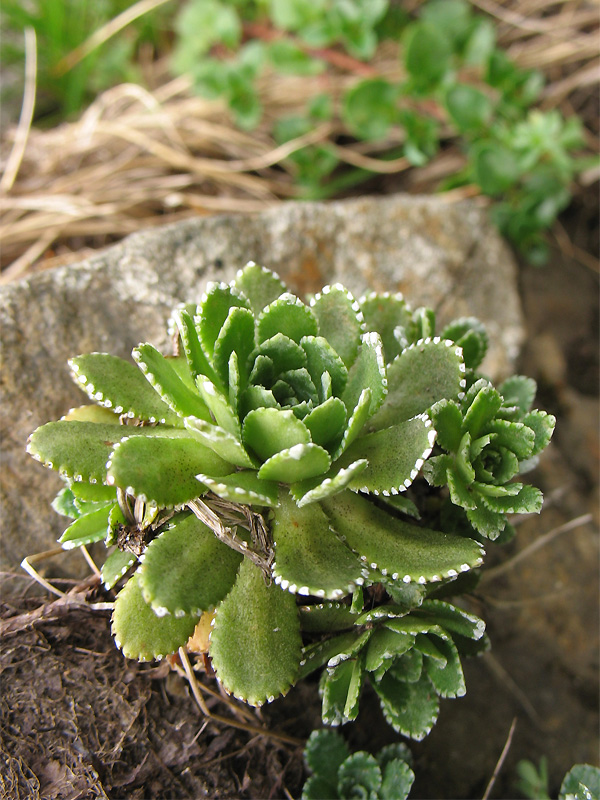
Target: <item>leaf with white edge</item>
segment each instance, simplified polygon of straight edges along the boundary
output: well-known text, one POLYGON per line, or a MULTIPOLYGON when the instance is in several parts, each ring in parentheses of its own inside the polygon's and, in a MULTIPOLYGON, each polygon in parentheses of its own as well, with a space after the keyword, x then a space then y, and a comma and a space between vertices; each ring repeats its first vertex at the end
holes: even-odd
POLYGON ((357 718, 359 710, 359 704, 360 696, 365 677, 365 673, 363 665, 364 659, 361 653, 357 658, 351 659, 352 668, 346 701, 343 711, 345 719, 351 721, 357 718))
POLYGON ((344 467, 359 459, 366 459, 369 465, 350 484, 350 488, 376 494, 396 494, 407 489, 415 479, 432 450, 435 440, 435 431, 428 417, 422 415, 386 429, 377 431, 358 438, 352 444, 337 463, 344 467))
POLYGON ((107 530, 109 509, 105 506, 101 508, 84 515, 75 520, 63 533, 58 541, 62 545, 63 549, 73 549, 80 546, 85 545, 104 540, 106 536, 107 530))
POLYGON ((257 468, 260 464, 248 454, 239 440, 232 434, 217 425, 192 417, 188 417, 184 419, 185 427, 195 432, 202 443, 213 451, 224 460, 239 467, 257 468))
POLYGON ((263 464, 258 473, 259 477, 263 480, 274 480, 282 483, 293 484, 327 472, 331 464, 331 459, 326 450, 316 444, 297 444, 272 456, 263 464))
POLYGON ((145 602, 136 573, 125 585, 116 597, 112 619, 112 632, 116 643, 126 657, 143 661, 159 659, 176 651, 185 644, 194 630, 199 617, 192 615, 180 617, 170 616, 159 617, 155 614, 150 605, 145 602))
POLYGON ((108 556, 101 570, 101 576, 104 587, 108 590, 112 589, 134 564, 138 559, 131 551, 121 550, 117 548, 108 556))
POLYGON ((98 503, 102 502, 106 503, 116 501, 116 494, 114 488, 101 484, 92 484, 83 482, 72 482, 70 486, 73 494, 77 500, 87 502, 98 503))
MULTIPOLYGON (((327 340, 320 336, 303 336, 300 343, 307 356, 307 368, 315 386, 319 386, 323 374, 327 372, 331 379, 331 388, 334 396, 340 396, 346 384, 348 376, 348 371, 342 360, 327 340)), ((321 402, 326 398, 322 397, 321 402)))
POLYGON ((533 410, 524 416, 521 421, 525 425, 533 431, 535 438, 532 450, 532 456, 538 455, 549 443, 553 433, 556 422, 556 418, 542 410, 533 410))
POLYGON ((383 712, 388 723, 398 732, 417 741, 421 741, 431 730, 437 719, 439 711, 439 701, 427 676, 423 675, 416 683, 406 683, 397 679, 388 671, 380 681, 375 683, 374 687, 380 699, 383 712))
POLYGON ((259 315, 257 321, 257 339, 259 344, 281 332, 297 343, 305 336, 318 336, 318 324, 316 318, 310 308, 303 303, 298 297, 286 292, 264 309, 259 315))
POLYGON ((467 517, 469 521, 478 533, 492 541, 498 538, 507 525, 507 522, 505 514, 492 511, 480 505, 475 508, 467 510, 467 517))
POLYGON ((277 274, 250 261, 243 269, 239 270, 233 283, 236 288, 240 290, 249 301, 253 311, 256 315, 265 307, 273 302, 286 291, 286 287, 277 274))
POLYGON ((174 365, 169 361, 155 348, 149 344, 142 344, 132 350, 132 356, 151 385, 170 408, 180 416, 194 416, 205 419, 210 420, 208 409, 202 399, 183 381, 174 365))
POLYGON ((340 468, 335 464, 325 475, 295 483, 290 486, 290 492, 297 504, 300 508, 312 503, 317 502, 340 492, 356 480, 358 475, 365 470, 368 464, 366 458, 354 462, 347 467, 340 468))
POLYGON ((438 660, 426 657, 424 661, 424 668, 438 695, 442 697, 451 698, 461 697, 465 695, 466 691, 465 681, 460 658, 457 649, 452 640, 435 637, 435 645, 445 658, 445 664, 438 660))
POLYGON ((419 341, 405 349, 387 368, 388 386, 388 394, 381 408, 370 420, 369 427, 373 430, 381 429, 418 415, 426 411, 435 403, 443 399, 457 399, 465 387, 465 367, 460 349, 449 340, 434 338, 419 341))
POLYGON ((454 321, 444 328, 440 335, 445 339, 449 339, 456 343, 463 351, 463 358, 468 369, 476 369, 483 359, 487 351, 488 345, 488 336, 485 327, 478 319, 471 317, 464 317, 454 321))
MULTIPOLYGON (((345 741, 337 732, 327 729, 319 729, 312 732, 305 745, 304 758, 308 767, 313 773, 334 776, 345 759, 350 755, 350 751, 345 741)), ((335 788, 335 779, 333 783, 335 788)))
POLYGON ((447 602, 428 599, 424 600, 420 608, 413 610, 412 614, 417 617, 422 616, 433 620, 446 630, 477 641, 485 634, 485 624, 483 620, 447 602))
MULTIPOLYGON (((423 670, 423 663, 424 659, 422 653, 414 647, 412 649, 402 654, 393 660, 389 669, 390 675, 399 680, 405 683, 415 683, 420 680, 423 670)), ((377 680, 380 680, 383 674, 388 671, 383 669, 387 665, 387 661, 379 671, 380 674, 375 673, 377 680)))
POLYGON ((370 629, 361 631, 357 629, 346 632, 332 638, 319 640, 313 644, 306 646, 303 651, 303 657, 298 675, 298 681, 312 672, 325 664, 332 668, 341 662, 359 653, 374 632, 370 629))
POLYGON ((406 327, 412 323, 412 315, 400 293, 392 294, 388 293, 378 294, 371 292, 360 298, 359 303, 365 322, 365 326, 368 331, 376 331, 381 337, 383 344, 385 359, 388 364, 398 355, 401 349, 394 332, 399 327, 406 327))
POLYGON ((291 410, 285 410, 270 408, 261 408, 249 412, 244 419, 242 433, 244 444, 255 453, 262 461, 266 461, 272 456, 297 444, 308 444, 311 440, 309 431, 302 421, 298 419, 291 410))
POLYGON ((231 591, 218 607, 210 640, 210 652, 213 666, 225 690, 252 705, 259 706, 288 691, 295 680, 300 662, 302 646, 298 613, 294 596, 274 584, 266 585, 262 571, 245 558, 240 567, 237 579, 231 591))
POLYGON ((232 308, 239 307, 250 309, 250 303, 236 287, 224 283, 210 282, 200 304, 195 322, 202 347, 208 358, 212 359, 215 349, 215 344, 222 328, 232 308))
POLYGON ((425 634, 420 633, 416 635, 415 642, 415 648, 420 652, 428 659, 435 661, 440 667, 444 667, 447 663, 448 659, 440 649, 439 643, 442 639, 435 639, 425 634))
POLYGON ((386 398, 388 389, 386 369, 381 340, 380 336, 374 331, 361 335, 361 341, 357 356, 349 370, 347 383, 341 397, 349 412, 355 408, 362 392, 365 387, 369 387, 371 391, 371 400, 369 408, 369 416, 373 415, 381 406, 386 398))
POLYGON ((543 496, 541 491, 536 487, 529 485, 522 485, 518 493, 515 495, 503 497, 493 497, 488 495, 480 494, 481 499, 484 505, 488 510, 502 514, 513 513, 540 513, 543 503, 543 496))
POLYGON ((338 796, 343 798, 350 797, 379 797, 378 793, 382 782, 382 774, 378 763, 374 756, 364 751, 359 751, 350 755, 339 768, 338 775, 338 796))
POLYGON ((420 527, 393 517, 364 498, 348 490, 321 502, 331 520, 333 528, 343 537, 347 545, 372 567, 397 580, 408 582, 426 583, 455 575, 481 565, 484 552, 479 543, 467 538, 420 527))
POLYGON ((331 529, 329 520, 319 505, 314 504, 299 508, 286 491, 281 491, 279 506, 274 509, 271 528, 275 551, 275 562, 271 568, 276 582, 289 592, 333 599, 349 594, 357 583, 362 583, 363 567, 356 555, 345 546, 331 529))
POLYGON ((214 367, 224 386, 229 384, 229 360, 232 352, 237 352, 241 385, 245 387, 248 377, 248 364, 250 355, 254 348, 254 331, 255 323, 253 314, 249 309, 236 307, 230 309, 228 316, 223 325, 215 342, 213 360, 214 367))
POLYGON ((226 475, 233 471, 233 466, 225 461, 190 435, 188 439, 181 437, 128 437, 115 446, 108 469, 107 478, 108 482, 145 501, 153 501, 160 506, 172 507, 188 502, 204 492, 195 476, 202 471, 214 476, 226 475))
POLYGON ((250 358, 255 361, 260 355, 267 357, 272 362, 274 374, 278 374, 295 369, 299 369, 306 366, 307 362, 307 357, 303 348, 291 338, 281 333, 278 333, 263 342, 252 352, 250 358))
POLYGON ((275 481, 261 480, 253 470, 241 470, 226 476, 216 477, 200 473, 196 476, 198 480, 217 495, 229 501, 249 505, 267 506, 272 507, 278 505, 278 485, 275 481))
POLYGON ((239 419, 231 407, 229 398, 219 390, 213 382, 202 376, 197 377, 197 385, 199 392, 209 411, 209 422, 215 422, 222 428, 239 440, 241 440, 241 427, 239 419))
POLYGON ((78 481, 95 482, 106 482, 106 464, 115 444, 121 440, 124 435, 139 435, 144 429, 112 424, 60 420, 48 423, 36 429, 30 437, 27 446, 27 452, 46 466, 58 471, 62 476, 78 481))
POLYGON ((51 504, 54 511, 61 516, 65 516, 71 519, 77 519, 80 515, 80 511, 75 502, 75 497, 70 487, 65 486, 56 495, 51 504))
POLYGON ((131 418, 174 425, 182 424, 177 415, 160 397, 136 366, 118 357, 104 353, 92 353, 71 358, 69 364, 73 378, 86 392, 90 399, 110 409, 118 415, 124 414, 131 418))
POLYGON ((176 309, 174 313, 174 320, 178 328, 182 343, 184 352, 189 368, 191 376, 194 380, 200 375, 204 375, 214 383, 218 384, 219 380, 202 346, 194 320, 191 314, 185 309, 176 309))
POLYGON ((447 400, 441 400, 433 406, 429 413, 431 419, 437 434, 437 443, 445 450, 449 452, 455 452, 458 450, 463 433, 462 429, 463 417, 459 407, 455 402, 447 400))
POLYGON ((366 651, 365 668, 368 671, 373 671, 379 668, 385 660, 396 657, 408 651, 413 646, 416 636, 406 633, 397 632, 383 627, 377 629, 369 641, 366 651))
POLYGON ((502 396, 489 384, 482 387, 477 394, 471 403, 464 416, 463 425, 463 430, 469 432, 474 439, 483 431, 487 431, 486 425, 494 419, 502 404, 502 396))
POLYGON ((138 579, 145 601, 150 604, 154 613, 160 616, 171 614, 177 617, 188 615, 199 617, 202 612, 212 610, 226 596, 233 586, 242 557, 241 555, 217 539, 212 531, 192 514, 182 514, 176 516, 159 536, 152 540, 145 552, 141 566, 138 571, 138 579))
POLYGON ((498 389, 503 398, 504 402, 504 406, 516 406, 522 413, 526 413, 531 407, 536 395, 537 389, 536 381, 531 378, 519 375, 513 375, 504 381, 498 389))
POLYGON ((317 406, 303 419, 303 423, 310 432, 311 439, 314 443, 324 447, 341 436, 343 430, 346 422, 346 408, 343 402, 337 397, 330 397, 325 401, 317 406))
POLYGON ((238 400, 238 411, 240 419, 244 419, 247 414, 252 410, 265 407, 270 408, 280 408, 271 390, 265 388, 261 386, 254 386, 250 385, 242 392, 238 400))
POLYGON ((359 398, 356 406, 349 417, 341 439, 332 456, 332 460, 335 461, 339 458, 361 433, 370 414, 371 400, 371 390, 367 387, 362 392, 359 398))
POLYGON ((300 621, 302 631, 309 633, 329 633, 352 628, 356 620, 356 615, 351 610, 350 606, 343 603, 328 602, 315 605, 303 606, 299 607, 300 621))
POLYGON ((587 764, 576 764, 569 771, 564 778, 559 791, 559 800, 599 800, 600 796, 600 768, 587 764))
POLYGON ((394 759, 387 764, 383 772, 382 784, 379 791, 379 796, 380 800, 407 800, 415 778, 415 774, 407 762, 399 759, 394 759))
POLYGON ((322 697, 322 719, 325 724, 335 726, 342 724, 355 718, 358 712, 358 698, 356 690, 357 682, 355 671, 360 668, 356 659, 347 659, 331 670, 324 671, 320 683, 320 693, 322 697), (355 712, 352 717, 346 716, 346 709, 350 706, 350 712, 355 712))
POLYGON ((302 368, 281 373, 278 379, 272 387, 273 394, 282 406, 296 405, 297 403, 304 402, 309 403, 311 406, 319 402, 319 397, 317 392, 317 388, 310 374, 306 368, 302 368))
POLYGON ((328 341, 348 368, 352 365, 356 358, 360 342, 363 320, 362 312, 357 302, 350 292, 340 284, 335 284, 331 286, 325 286, 311 301, 311 307, 317 319, 319 327, 319 334, 328 341))
POLYGON ((381 501, 387 506, 397 512, 404 514, 417 520, 421 519, 421 513, 420 511, 414 502, 404 495, 400 494, 387 497, 381 497, 381 501))

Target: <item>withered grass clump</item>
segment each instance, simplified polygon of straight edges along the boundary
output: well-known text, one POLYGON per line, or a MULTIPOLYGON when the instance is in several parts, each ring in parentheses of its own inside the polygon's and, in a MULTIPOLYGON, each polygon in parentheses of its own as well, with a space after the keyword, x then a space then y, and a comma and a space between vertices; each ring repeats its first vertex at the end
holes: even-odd
MULTIPOLYGON (((440 180, 463 167, 465 159, 449 132, 447 146, 425 167, 412 167, 404 157, 383 163, 377 156, 400 143, 395 140, 340 145, 341 122, 325 123, 301 138, 277 147, 270 133, 274 120, 299 112, 312 97, 326 90, 335 100, 358 77, 351 67, 331 67, 324 77, 265 76, 259 89, 265 112, 259 129, 246 134, 235 127, 223 103, 194 96, 187 78, 170 79, 165 62, 156 64, 149 89, 126 83, 102 93, 80 118, 46 131, 31 127, 36 72, 29 66, 21 123, 4 133, 0 159, 4 175, 0 183, 3 281, 18 277, 32 270, 67 262, 143 227, 219 212, 253 213, 295 195, 293 164, 287 158, 292 151, 310 143, 328 143, 342 163, 396 176, 394 189, 415 192, 434 191, 440 180)), ((496 19, 499 43, 520 67, 543 69, 548 81, 540 105, 545 109, 559 107, 565 116, 580 114, 587 128, 587 145, 591 151, 598 151, 598 111, 595 88, 600 78, 600 63, 597 50, 598 17, 596 3, 541 0, 475 0, 474 7, 496 19)), ((391 80, 401 78, 396 46, 381 46, 369 68, 391 80)), ((478 192, 475 186, 454 191, 457 199, 478 192)))

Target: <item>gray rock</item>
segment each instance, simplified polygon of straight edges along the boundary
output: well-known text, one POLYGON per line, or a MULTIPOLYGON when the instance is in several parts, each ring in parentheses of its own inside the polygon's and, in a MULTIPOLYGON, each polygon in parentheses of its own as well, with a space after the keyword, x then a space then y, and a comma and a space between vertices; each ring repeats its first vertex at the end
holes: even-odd
POLYGON ((402 291, 413 308, 425 304, 436 308, 441 323, 462 315, 475 315, 487 324, 492 346, 485 366, 488 374, 498 378, 510 372, 523 340, 522 314, 516 286, 516 269, 511 253, 490 224, 484 211, 472 203, 449 204, 440 198, 398 196, 381 199, 365 198, 331 204, 288 203, 258 216, 222 216, 193 220, 132 235, 121 243, 82 263, 40 273, 0 289, 0 308, 4 362, 1 377, 2 405, 2 538, 4 567, 18 564, 25 555, 52 547, 65 524, 48 505, 61 483, 57 477, 24 454, 27 437, 40 424, 59 417, 87 399, 68 378, 67 358, 83 352, 106 351, 125 357, 140 340, 166 348, 165 322, 173 306, 184 300, 199 301, 208 280, 229 280, 249 259, 275 270, 299 294, 317 291, 325 284, 341 281, 358 296, 365 290, 402 291))

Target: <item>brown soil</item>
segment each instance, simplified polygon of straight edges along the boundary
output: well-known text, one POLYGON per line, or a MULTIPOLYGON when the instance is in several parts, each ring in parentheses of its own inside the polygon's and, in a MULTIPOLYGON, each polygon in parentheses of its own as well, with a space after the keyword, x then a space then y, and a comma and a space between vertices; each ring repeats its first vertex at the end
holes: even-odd
MULTIPOLYGON (((517 720, 511 746, 490 797, 515 798, 516 763, 523 758, 549 760, 552 796, 556 796, 563 775, 576 762, 598 763, 598 303, 598 276, 580 263, 559 254, 547 268, 521 267, 522 296, 530 334, 520 370, 539 380, 539 403, 560 417, 556 437, 531 479, 544 490, 549 502, 540 517, 522 522, 515 541, 506 548, 488 547, 490 572, 472 599, 473 608, 487 620, 493 652, 466 665, 467 697, 443 703, 439 722, 425 742, 413 746, 417 778, 411 798, 481 798, 506 741, 513 718, 517 720), (491 570, 568 521, 591 511, 595 521, 555 537, 504 573, 491 570)), ((107 613, 88 611, 83 604, 52 602, 26 575, 4 576, 2 615, 6 629, 0 660, 2 683, 0 734, 0 795, 9 798, 299 798, 304 778, 301 747, 203 719, 183 679, 163 665, 140 665, 123 659, 111 640, 107 613)), ((317 686, 313 679, 256 715, 256 724, 303 740, 320 722, 317 686)), ((386 725, 373 698, 366 691, 358 723, 343 729, 352 748, 374 751, 399 737, 386 725)), ((575 243, 597 253, 595 212, 578 205, 564 221, 575 243)), ((220 700, 211 700, 209 706, 219 714, 231 713, 220 700)))

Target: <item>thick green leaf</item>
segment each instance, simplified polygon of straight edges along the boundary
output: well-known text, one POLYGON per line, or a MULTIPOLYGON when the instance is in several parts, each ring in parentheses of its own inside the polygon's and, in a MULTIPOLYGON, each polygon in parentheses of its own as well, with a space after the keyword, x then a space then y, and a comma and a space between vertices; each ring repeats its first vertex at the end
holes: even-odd
POLYGON ((229 475, 218 477, 210 476, 200 472, 196 477, 202 484, 219 496, 229 501, 248 505, 269 506, 277 506, 279 502, 278 495, 278 485, 275 481, 261 480, 254 471, 249 470, 235 471, 229 475))
POLYGON ((272 365, 273 375, 277 375, 290 370, 299 369, 306 366, 307 362, 306 354, 303 348, 292 339, 281 333, 277 333, 272 337, 262 342, 252 353, 251 358, 255 361, 258 356, 262 355, 267 357, 270 361, 272 365))
POLYGON ((110 507, 104 506, 80 517, 73 522, 63 533, 59 540, 59 542, 64 549, 72 549, 81 546, 104 540, 107 534, 108 518, 110 507))
POLYGON ((48 423, 36 429, 28 441, 27 452, 47 467, 57 470, 62 476, 77 481, 85 481, 91 483, 104 482, 106 478, 106 464, 115 444, 125 436, 142 435, 150 429, 114 424, 61 420, 48 423))
POLYGON ((199 616, 202 612, 211 610, 227 595, 234 583, 242 556, 231 548, 219 541, 211 530, 192 514, 176 516, 164 531, 150 543, 144 554, 144 558, 138 573, 138 579, 145 601, 150 604, 155 614, 162 616, 169 614, 179 617, 186 615, 199 616))
POLYGON ((359 659, 352 658, 343 661, 334 668, 323 673, 320 685, 320 692, 322 696, 322 721, 328 725, 339 725, 357 717, 358 711, 358 699, 362 682, 362 671, 359 659), (356 676, 358 671, 360 677, 356 676))
POLYGON ((274 584, 266 585, 262 571, 248 560, 244 558, 232 591, 218 607, 210 642, 210 652, 217 675, 226 690, 252 705, 260 705, 286 693, 296 678, 301 656, 301 639, 298 613, 294 596, 274 584))
POLYGON ((456 647, 450 639, 442 639, 434 636, 435 645, 445 658, 445 662, 430 658, 425 658, 424 667, 429 678, 439 696, 449 698, 463 697, 466 692, 466 687, 460 657, 456 647))
POLYGON ((321 503, 332 522, 334 529, 344 537, 347 545, 371 566, 396 580, 400 579, 407 583, 414 581, 423 583, 457 575, 458 573, 480 565, 484 551, 478 543, 466 538, 419 527, 391 516, 362 497, 347 490, 321 503))
POLYGON ((360 347, 356 358, 349 371, 347 384, 341 397, 350 413, 356 406, 364 388, 369 387, 371 392, 371 397, 369 409, 369 416, 373 415, 382 405, 387 394, 387 377, 381 339, 376 332, 372 331, 362 335, 360 347))
POLYGON ((358 138, 373 141, 381 140, 386 138, 390 128, 398 119, 397 105, 399 93, 398 85, 381 78, 369 78, 355 83, 344 95, 342 111, 343 118, 351 133, 358 138))
POLYGON ((406 683, 397 679, 388 671, 379 682, 374 682, 374 687, 380 699, 382 708, 387 721, 396 731, 419 742, 430 732, 437 719, 439 710, 439 701, 428 677, 424 675, 416 683, 406 683))
POLYGON ((462 436, 462 426, 463 418, 460 410, 457 404, 452 401, 446 400, 441 400, 432 407, 430 415, 437 434, 436 441, 445 451, 454 452, 458 450, 462 436))
POLYGON ((239 440, 241 439, 241 428, 239 420, 231 405, 230 398, 220 391, 213 382, 202 376, 197 377, 197 386, 203 400, 210 412, 208 421, 212 423, 216 420, 216 424, 239 440))
POLYGON ((415 85, 422 90, 429 90, 438 84, 442 79, 448 67, 448 63, 451 55, 451 46, 447 36, 431 24, 423 22, 413 22, 407 29, 403 53, 405 67, 415 85))
POLYGON ((133 553, 129 551, 116 548, 106 559, 101 571, 102 582, 107 590, 112 589, 116 584, 126 573, 133 564, 137 561, 137 557, 133 553))
POLYGON ((346 408, 343 402, 337 397, 330 397, 324 402, 314 408, 302 421, 310 433, 311 439, 314 443, 324 447, 329 443, 338 439, 341 435, 346 422, 346 408))
POLYGON ((363 318, 360 307, 350 292, 340 284, 335 284, 331 286, 326 286, 314 298, 310 304, 318 322, 319 334, 327 340, 343 361, 346 367, 350 368, 356 358, 360 344, 363 318))
POLYGON ((536 456, 548 445, 553 433, 556 422, 556 418, 542 410, 534 410, 526 414, 522 419, 523 424, 534 431, 535 438, 532 450, 532 456, 536 456))
POLYGON ((254 348, 254 316, 250 309, 235 307, 230 309, 228 316, 221 329, 215 343, 213 359, 214 367, 223 385, 229 385, 229 360, 233 351, 237 353, 241 384, 245 386, 248 376, 248 364, 250 355, 254 348))
POLYGON ((112 484, 141 499, 154 502, 160 506, 174 506, 185 503, 199 496, 204 491, 195 476, 199 473, 206 473, 214 476, 227 475, 235 468, 189 434, 189 438, 165 436, 147 437, 136 436, 124 439, 115 448, 108 466, 107 481, 112 484))
POLYGON ((286 291, 285 285, 275 273, 250 261, 244 268, 237 273, 234 284, 250 302, 252 309, 256 315, 286 291))
POLYGON ((307 356, 307 368, 316 387, 321 385, 321 377, 326 371, 331 378, 332 391, 334 396, 340 396, 346 384, 348 376, 348 371, 342 360, 327 340, 320 336, 303 336, 300 343, 307 356))
POLYGON ((202 299, 199 309, 199 313, 196 322, 199 338, 203 348, 209 359, 212 359, 215 349, 215 343, 231 309, 237 307, 250 308, 250 303, 240 292, 236 287, 216 282, 208 284, 206 292, 202 299))
POLYGON ((275 562, 272 567, 276 582, 289 592, 333 599, 349 594, 357 583, 362 583, 364 569, 356 555, 345 546, 330 528, 329 519, 317 503, 299 508, 287 492, 281 491, 279 505, 273 511, 272 533, 275 550, 275 562))
POLYGON ((214 383, 219 384, 219 380, 201 344, 194 320, 191 314, 184 308, 174 310, 174 321, 177 326, 191 375, 194 380, 200 375, 204 375, 214 383))
POLYGON ((369 640, 373 632, 371 629, 361 631, 357 629, 339 635, 329 639, 323 639, 310 646, 304 648, 298 679, 303 678, 326 663, 331 669, 340 663, 357 655, 369 640))
POLYGON ((393 631, 384 627, 377 629, 369 641, 366 652, 365 667, 366 671, 373 671, 379 668, 385 660, 396 657, 409 650, 413 646, 415 639, 414 634, 393 631))
POLYGON ((476 369, 484 358, 488 347, 488 336, 484 325, 477 319, 473 317, 463 317, 453 321, 443 329, 440 335, 444 339, 450 339, 462 349, 464 362, 468 369, 476 369))
POLYGON ((543 503, 543 496, 540 490, 536 487, 529 485, 522 485, 520 490, 516 495, 501 497, 494 497, 480 493, 481 500, 486 508, 493 512, 504 514, 511 513, 540 513, 543 503))
POLYGON ((384 428, 427 411, 433 404, 443 399, 457 399, 465 386, 465 368, 460 349, 449 340, 434 339, 420 341, 404 350, 388 367, 388 394, 381 408, 370 421, 369 427, 374 430, 384 428))
POLYGON ((597 767, 586 764, 576 764, 569 771, 563 780, 559 793, 559 800, 599 800, 600 796, 600 771, 597 767))
POLYGON ((364 318, 367 331, 375 331, 380 335, 383 345, 384 354, 386 363, 390 363, 400 352, 401 348, 395 334, 396 329, 408 326, 411 322, 411 314, 403 297, 400 293, 392 294, 388 293, 378 294, 371 291, 358 301, 364 318))
POLYGON ((80 517, 80 511, 75 502, 75 496, 70 487, 65 485, 57 494, 51 504, 54 511, 58 514, 73 519, 80 517))
POLYGON ((494 419, 502 404, 502 397, 490 384, 482 386, 479 391, 471 403, 464 416, 463 425, 463 430, 469 432, 475 439, 483 430, 488 431, 487 425, 494 419))
POLYGON ((290 492, 299 507, 314 503, 338 493, 355 481, 358 475, 365 470, 368 464, 365 458, 352 463, 347 467, 340 468, 336 463, 327 473, 316 478, 311 478, 291 485, 290 492))
POLYGON ((264 480, 272 480, 288 484, 292 484, 326 473, 331 464, 331 459, 326 450, 316 444, 297 444, 274 455, 263 464, 258 473, 259 477, 264 480))
POLYGON ((305 336, 318 336, 318 324, 316 318, 310 308, 303 303, 300 299, 291 294, 286 292, 264 309, 259 316, 257 322, 257 338, 259 344, 281 332, 297 343, 305 336))
POLYGON ((505 406, 516 406, 522 413, 526 413, 530 409, 535 397, 537 390, 536 382, 531 378, 519 375, 513 375, 503 382, 499 388, 499 391, 503 398, 505 406))
POLYGON ((359 751, 350 755, 339 768, 338 775, 338 792, 340 797, 377 797, 382 781, 382 774, 378 763, 374 756, 364 751, 359 751))
POLYGON ((261 408, 249 412, 245 417, 242 432, 244 444, 254 452, 262 461, 266 461, 272 456, 297 444, 308 444, 311 440, 309 431, 302 421, 297 418, 292 411, 272 408, 261 408))
POLYGON ((485 624, 483 620, 447 602, 428 599, 424 600, 420 608, 412 612, 413 616, 431 618, 444 629, 474 640, 479 640, 485 633, 485 624))
POLYGON ((381 787, 379 791, 379 796, 380 800, 405 800, 408 798, 415 776, 408 763, 399 759, 392 759, 386 766, 383 772, 383 778, 381 787))
POLYGON ((210 421, 210 415, 206 406, 200 396, 183 381, 173 363, 168 360, 155 348, 149 344, 142 344, 132 350, 132 356, 153 388, 169 407, 177 414, 183 417, 194 416, 210 421))
POLYGON ((361 393, 358 399, 356 406, 349 415, 347 423, 340 440, 332 456, 334 462, 342 455, 363 430, 364 426, 370 415, 371 401, 371 389, 367 387, 361 393))
POLYGON ((117 414, 122 414, 151 422, 160 422, 172 425, 180 423, 177 415, 161 398, 144 377, 140 370, 134 365, 118 357, 104 353, 92 353, 69 359, 69 365, 74 379, 86 392, 90 399, 111 409, 117 414))
POLYGON ((461 132, 470 133, 477 132, 488 124, 493 112, 493 106, 488 96, 478 89, 467 84, 456 83, 447 90, 445 99, 447 109, 454 123, 461 132))
MULTIPOLYGON (((319 729, 312 732, 305 745, 304 758, 307 766, 313 773, 325 776, 335 776, 340 766, 350 753, 348 746, 342 736, 330 729, 319 729)), ((333 782, 334 790, 336 782, 334 777, 333 782)))
POLYGON ((188 417, 184 419, 185 427, 195 432, 202 443, 213 451, 222 459, 238 467, 259 467, 258 462, 249 455, 236 437, 221 427, 193 417, 188 417))
POLYGON ((343 603, 328 602, 315 605, 301 606, 299 609, 300 619, 302 631, 309 633, 329 633, 352 628, 356 620, 356 614, 352 612, 351 607, 343 603))
POLYGON ((137 572, 125 585, 116 598, 112 619, 112 632, 116 643, 126 657, 143 661, 161 658, 176 651, 185 644, 194 630, 199 617, 192 615, 179 617, 171 616, 158 617, 145 601, 138 580, 137 572))
POLYGON ((376 494, 396 494, 411 485, 431 452, 435 441, 435 431, 428 417, 422 415, 399 424, 358 438, 351 444, 337 463, 341 466, 347 466, 360 459, 367 459, 368 465, 350 485, 350 488, 376 494))

